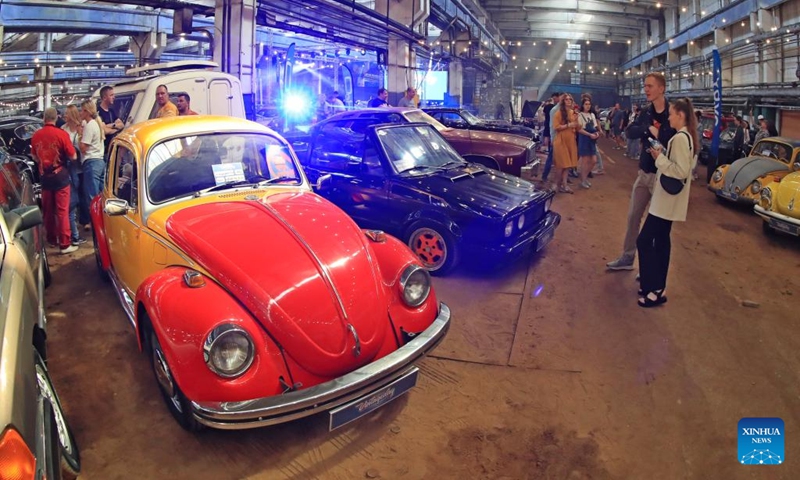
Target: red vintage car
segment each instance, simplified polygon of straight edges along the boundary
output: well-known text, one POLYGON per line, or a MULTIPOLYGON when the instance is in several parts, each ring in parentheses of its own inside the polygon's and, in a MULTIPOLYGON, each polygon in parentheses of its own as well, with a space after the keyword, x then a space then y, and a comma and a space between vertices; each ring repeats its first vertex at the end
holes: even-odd
POLYGON ((105 189, 91 205, 97 267, 103 276, 110 279, 135 330, 142 350, 150 356, 154 373, 169 410, 182 426, 192 431, 204 426, 239 429, 280 423, 328 410, 332 430, 400 396, 414 385, 419 371, 413 364, 445 338, 451 311, 437 300, 427 272, 404 244, 380 231, 360 229, 342 210, 313 193, 287 142, 264 126, 231 117, 193 116, 148 121, 129 127, 112 141, 105 189))

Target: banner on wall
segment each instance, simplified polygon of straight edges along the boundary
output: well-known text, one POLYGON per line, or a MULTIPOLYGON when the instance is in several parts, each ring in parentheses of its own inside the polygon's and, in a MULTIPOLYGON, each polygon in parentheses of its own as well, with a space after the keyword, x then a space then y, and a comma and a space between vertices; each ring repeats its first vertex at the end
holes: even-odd
POLYGON ((291 90, 293 77, 293 73, 295 60, 295 45, 293 42, 289 47, 287 51, 286 63, 283 82, 285 92, 291 90))
POLYGON ((711 158, 718 158, 722 122, 722 94, 721 61, 718 49, 713 49, 712 56, 713 65, 712 69, 713 73, 713 89, 714 107, 715 121, 710 149, 711 158))

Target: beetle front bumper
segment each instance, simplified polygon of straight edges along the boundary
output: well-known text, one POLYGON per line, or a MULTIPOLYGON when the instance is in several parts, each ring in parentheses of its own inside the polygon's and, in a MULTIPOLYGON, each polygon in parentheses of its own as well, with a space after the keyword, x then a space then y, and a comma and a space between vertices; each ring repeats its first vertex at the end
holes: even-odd
POLYGON ((759 205, 755 205, 754 210, 757 215, 758 215, 774 229, 796 236, 800 236, 800 219, 793 218, 780 213, 765 209, 759 205))
POLYGON ((742 192, 738 193, 731 191, 730 187, 724 187, 719 188, 715 186, 709 185, 707 189, 715 194, 719 198, 732 202, 745 205, 752 205, 759 200, 751 194, 742 192))
POLYGON ((191 402, 194 415, 198 422, 209 427, 221 429, 244 429, 279 424, 323 412, 367 395, 383 387, 408 373, 414 368, 413 364, 431 351, 443 340, 450 324, 450 308, 442 303, 437 317, 431 325, 405 345, 380 359, 343 376, 309 388, 273 396, 238 402, 191 402))

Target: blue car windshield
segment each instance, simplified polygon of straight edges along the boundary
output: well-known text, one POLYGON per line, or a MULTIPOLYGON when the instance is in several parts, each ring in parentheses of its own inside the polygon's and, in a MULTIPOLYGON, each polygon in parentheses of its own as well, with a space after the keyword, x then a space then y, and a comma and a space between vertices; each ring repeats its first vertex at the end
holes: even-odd
POLYGON ((432 126, 410 126, 399 126, 377 130, 377 136, 394 168, 400 173, 416 170, 434 169, 464 162, 458 154, 432 126))

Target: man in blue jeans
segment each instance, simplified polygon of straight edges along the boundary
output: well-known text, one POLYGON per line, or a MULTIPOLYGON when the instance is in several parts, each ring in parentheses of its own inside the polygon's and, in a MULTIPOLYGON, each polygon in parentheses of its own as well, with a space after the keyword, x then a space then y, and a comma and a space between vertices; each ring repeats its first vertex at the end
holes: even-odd
POLYGON ((564 94, 560 92, 553 93, 553 104, 550 108, 549 112, 546 113, 546 127, 549 131, 551 140, 547 158, 542 176, 542 181, 546 181, 553 164, 553 156, 555 133, 553 125, 553 120, 552 109, 558 109, 563 98, 564 94))

